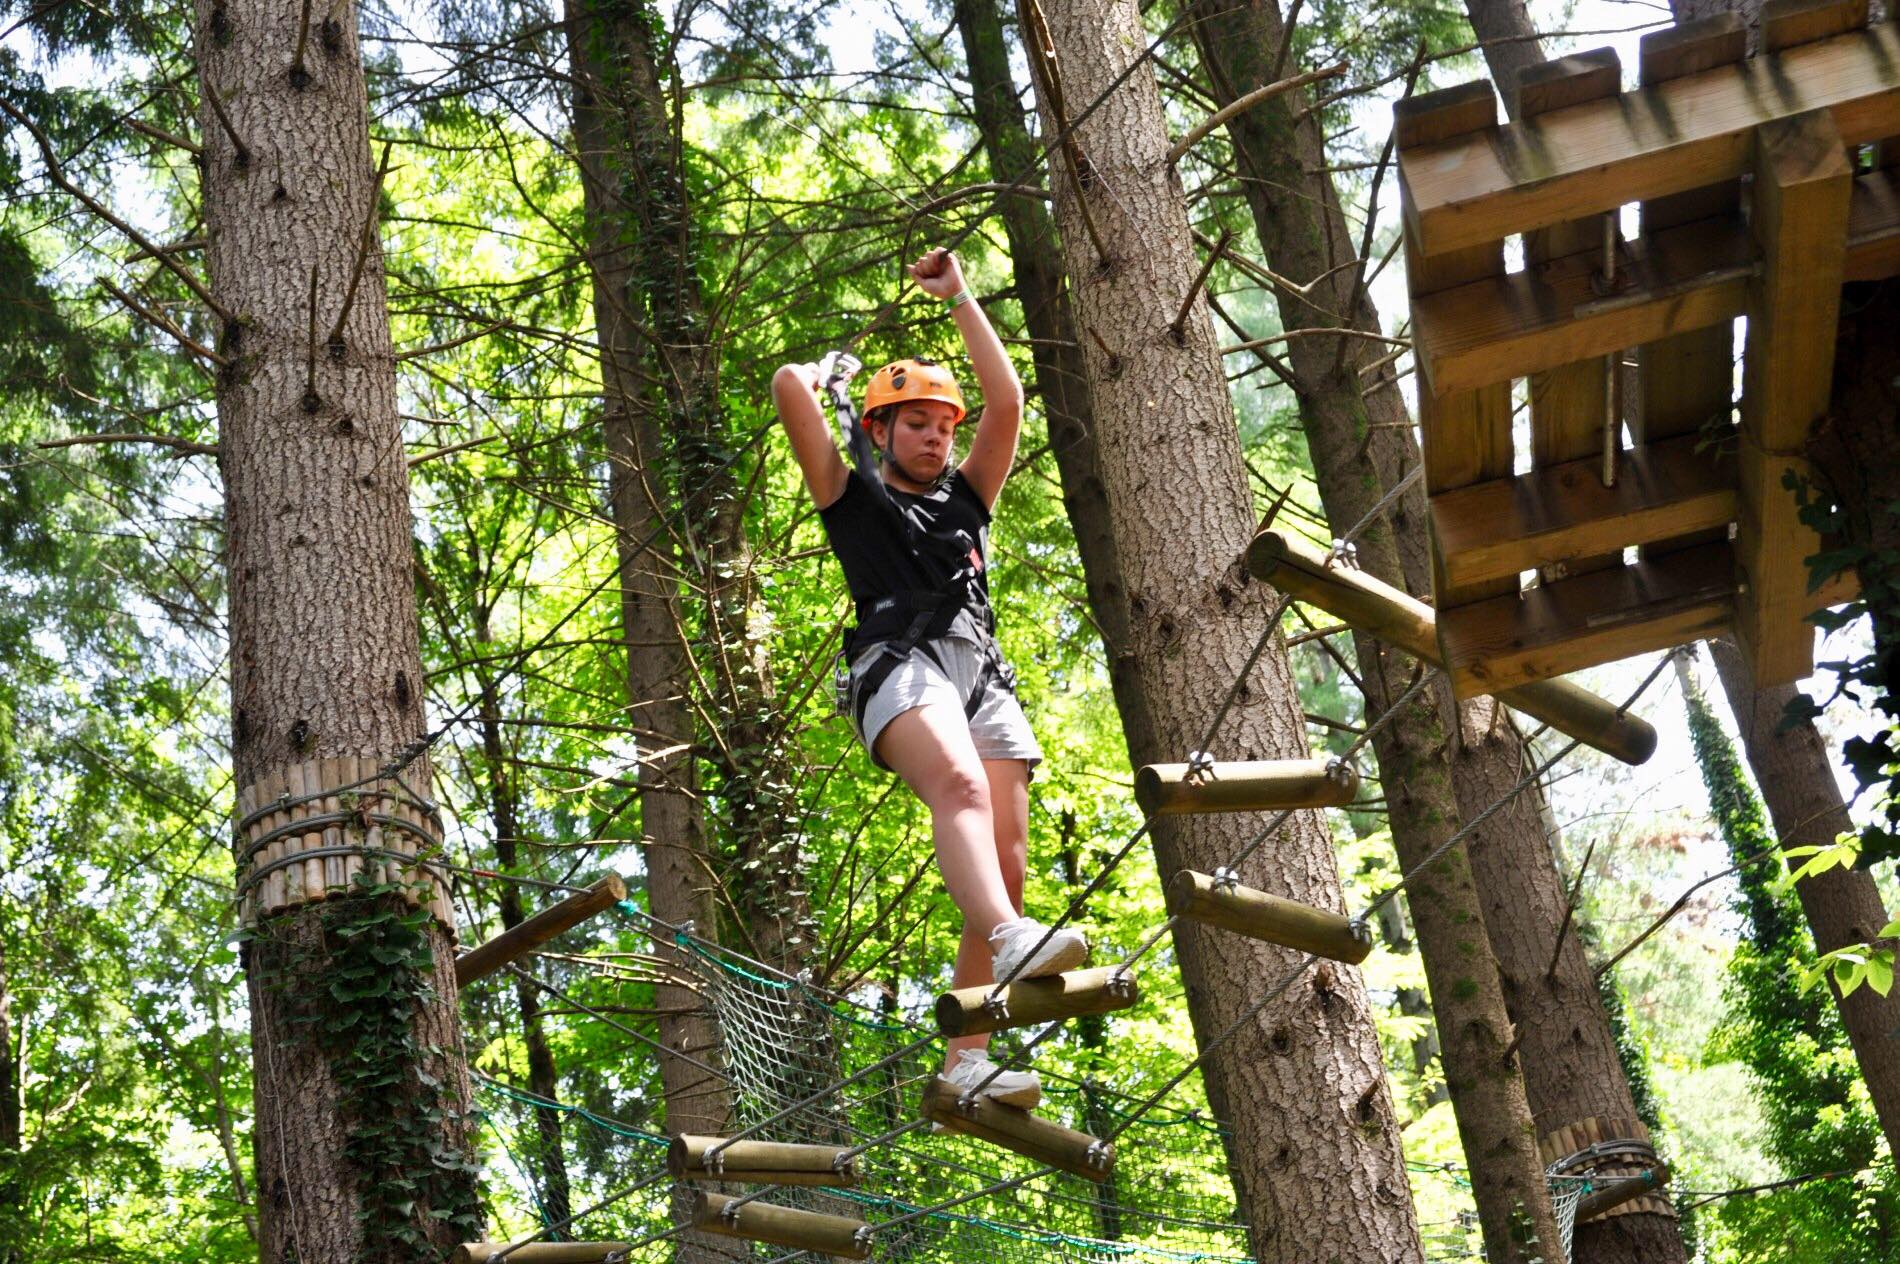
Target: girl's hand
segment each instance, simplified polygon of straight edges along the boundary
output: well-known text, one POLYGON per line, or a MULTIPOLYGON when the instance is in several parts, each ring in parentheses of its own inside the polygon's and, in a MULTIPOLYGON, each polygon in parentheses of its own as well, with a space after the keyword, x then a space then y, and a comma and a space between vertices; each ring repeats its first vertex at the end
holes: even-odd
POLYGON ((965 282, 955 255, 946 248, 938 248, 927 252, 910 266, 910 275, 924 293, 939 299, 949 299, 965 288, 965 282))

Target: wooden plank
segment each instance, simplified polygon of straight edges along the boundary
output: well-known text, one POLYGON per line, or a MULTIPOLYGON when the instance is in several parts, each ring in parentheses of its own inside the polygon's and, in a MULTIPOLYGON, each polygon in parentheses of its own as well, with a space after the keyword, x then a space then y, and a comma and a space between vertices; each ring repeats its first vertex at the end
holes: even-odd
POLYGON ((1442 553, 1444 571, 1454 583, 1470 584, 1576 558, 1596 555, 1704 529, 1725 530, 1737 513, 1735 465, 1699 448, 1700 440, 1692 434, 1628 452, 1615 486, 1605 487, 1600 478, 1600 461, 1595 455, 1443 494, 1431 499, 1432 528, 1442 553))
POLYGON ((1338 912, 1312 907, 1265 891, 1237 884, 1224 884, 1216 876, 1189 870, 1178 870, 1164 889, 1169 913, 1283 947, 1350 964, 1360 964, 1369 954, 1373 945, 1367 927, 1338 912))
POLYGON ((1359 775, 1349 762, 1323 758, 1298 760, 1218 761, 1200 770, 1187 763, 1149 764, 1136 770, 1135 795, 1138 806, 1149 816, 1194 814, 1344 806, 1355 800, 1359 786, 1359 775))
POLYGON ((1423 372, 1435 392, 1450 393, 1541 371, 1585 357, 1734 319, 1746 306, 1746 279, 1756 257, 1752 241, 1737 217, 1720 217, 1679 227, 1632 245, 1624 253, 1626 287, 1606 299, 1592 283, 1598 260, 1582 254, 1557 260, 1536 272, 1515 272, 1417 298, 1413 303, 1414 338, 1423 372))
POLYGON ((1445 667, 1459 699, 1551 678, 1591 666, 1715 635, 1729 627, 1734 611, 1733 554, 1725 542, 1680 551, 1649 562, 1628 564, 1533 587, 1519 597, 1500 598, 1439 613, 1439 637, 1447 652, 1445 667))
POLYGON ((1807 557, 1819 551, 1819 536, 1798 521, 1793 493, 1782 484, 1785 475, 1805 476, 1802 452, 1813 425, 1829 405, 1853 173, 1839 134, 1827 112, 1816 111, 1765 125, 1758 132, 1751 225, 1764 255, 1764 274, 1751 290, 1741 412, 1741 495, 1736 550, 1748 593, 1738 604, 1737 635, 1758 687, 1794 682, 1812 672, 1813 627, 1807 623, 1807 557))
MULTIPOLYGON (((1266 529, 1256 534, 1247 551, 1247 566, 1251 575, 1423 660, 1441 667, 1435 613, 1430 606, 1357 570, 1344 566, 1326 567, 1325 552, 1298 537, 1266 529)), ((1657 739, 1654 728, 1610 702, 1566 681, 1551 680, 1499 692, 1498 700, 1631 766, 1642 764, 1654 753, 1657 739)))
MULTIPOLYGON (((1452 393, 1422 382, 1417 407, 1427 493, 1508 475, 1513 468, 1511 384, 1506 378, 1472 391, 1452 393)), ((1413 147, 1440 143, 1496 126, 1496 100, 1487 83, 1465 85, 1401 100, 1395 107, 1395 140, 1402 152, 1413 147)), ((1471 243, 1448 254, 1426 255, 1410 232, 1404 234, 1406 280, 1415 305, 1421 295, 1504 275, 1502 239, 1471 243)), ((1440 606, 1494 596, 1516 589, 1515 578, 1471 590, 1457 590, 1439 582, 1436 596, 1440 606)))
MULTIPOLYGON (((1643 344, 1638 350, 1637 396, 1627 419, 1634 444, 1653 443, 1731 423, 1734 392, 1734 313, 1715 323, 1643 344)), ((1647 88, 1721 66, 1739 63, 1746 55, 1746 27, 1739 14, 1729 12, 1644 35, 1639 53, 1639 82, 1647 88)), ((1740 181, 1729 181, 1640 203, 1640 227, 1645 243, 1657 243, 1667 230, 1715 216, 1738 216, 1740 208, 1740 181)), ((1726 538, 1726 527, 1644 542, 1643 558, 1726 538)))
POLYGON ((1865 27, 1868 19, 1868 0, 1764 0, 1760 10, 1761 25, 1760 52, 1771 53, 1829 38, 1865 27))
MULTIPOLYGON (((1621 360, 1621 345, 1602 355, 1588 357, 1529 375, 1532 466, 1543 468, 1584 458, 1603 449, 1605 421, 1612 405, 1607 388, 1612 364, 1621 360)), ((1533 65, 1520 74, 1518 119, 1525 122, 1555 111, 1616 95, 1621 87, 1621 65, 1614 49, 1602 48, 1533 65)), ((1605 240, 1619 241, 1614 214, 1599 214, 1534 231, 1523 236, 1526 270, 1541 271, 1561 257, 1589 263, 1592 278, 1603 277, 1605 240)), ((1603 568, 1621 561, 1617 552, 1570 556, 1545 578, 1603 568)), ((1450 583, 1458 585, 1446 558, 1443 572, 1450 583)))
POLYGON ((617 874, 610 873, 588 888, 530 917, 457 958, 456 969, 458 986, 464 986, 501 968, 518 957, 625 898, 624 883, 617 874))
MULTIPOLYGON (((1413 301, 1414 337, 1421 371, 1436 392, 1451 394, 1557 365, 1584 355, 1602 354, 1621 342, 1644 343, 1730 321, 1747 311, 1747 281, 1755 266, 1757 248, 1738 218, 1715 218, 1662 230, 1630 245, 1625 256, 1630 286, 1608 300, 1596 294, 1589 281, 1595 262, 1579 257, 1555 262, 1539 276, 1518 271, 1418 297, 1413 301)), ((1857 177, 1850 209, 1844 279, 1871 280, 1900 275, 1900 172, 1872 171, 1857 177)))
POLYGON ((1595 102, 1564 109, 1530 122, 1404 150, 1397 157, 1407 219, 1424 251, 1438 254, 1646 200, 1739 178, 1751 164, 1753 128, 1764 122, 1817 109, 1829 110, 1845 144, 1857 144, 1900 134, 1900 28, 1885 24, 1595 102))
MULTIPOLYGON (((1850 205, 1843 279, 1847 281, 1880 280, 1900 274, 1900 169, 1881 168, 1857 176, 1850 205)), ((1900 154, 1900 145, 1894 145, 1895 152, 1900 154)))

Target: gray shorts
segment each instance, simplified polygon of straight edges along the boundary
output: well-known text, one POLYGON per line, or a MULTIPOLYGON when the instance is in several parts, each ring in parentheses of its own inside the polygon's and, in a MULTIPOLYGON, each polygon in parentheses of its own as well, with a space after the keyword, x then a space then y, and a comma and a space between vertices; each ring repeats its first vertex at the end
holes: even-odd
POLYGON ((895 666, 869 700, 859 698, 865 672, 883 652, 882 645, 869 648, 851 663, 850 708, 857 736, 878 767, 891 770, 875 753, 875 743, 884 728, 901 713, 935 701, 947 703, 968 716, 969 730, 980 760, 1024 760, 1032 772, 1042 759, 1042 753, 1016 696, 993 672, 984 680, 985 648, 961 638, 949 637, 926 642, 895 666), (973 714, 968 712, 968 704, 980 681, 983 694, 973 714))

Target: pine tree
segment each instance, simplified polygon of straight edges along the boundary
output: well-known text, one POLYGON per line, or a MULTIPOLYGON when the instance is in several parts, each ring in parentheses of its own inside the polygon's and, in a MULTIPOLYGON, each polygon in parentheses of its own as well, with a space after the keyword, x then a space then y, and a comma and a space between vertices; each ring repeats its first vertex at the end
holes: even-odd
MULTIPOLYGON (((299 6, 199 0, 192 43, 203 93, 202 197, 210 303, 220 323, 217 399, 228 546, 234 773, 239 787, 266 787, 287 770, 333 758, 364 758, 395 771, 414 797, 431 787, 413 577, 412 532, 381 251, 375 230, 379 181, 370 156, 365 83, 353 6, 300 17, 299 6)), ((450 928, 381 885, 260 919, 246 944, 256 1080, 254 1146, 264 1260, 409 1261, 479 1235, 468 1082, 457 1015, 450 928)), ((397 811, 393 778, 381 778, 364 811, 397 811)))
MULTIPOLYGON (((1055 139, 1053 192, 1095 413, 1099 468, 1121 572, 1112 600, 1126 605, 1129 643, 1111 666, 1138 702, 1121 713, 1132 762, 1180 760, 1196 745, 1237 673, 1245 672, 1241 702, 1215 739, 1217 754, 1253 759, 1304 754, 1304 731, 1283 648, 1276 637, 1249 672, 1249 651, 1266 629, 1274 595, 1246 579, 1237 562, 1253 528, 1251 501, 1226 385, 1205 304, 1196 302, 1173 330, 1169 320, 1199 272, 1179 184, 1163 160, 1169 145, 1153 76, 1134 60, 1149 41, 1132 2, 1025 0, 1020 10, 1046 136, 1055 139)), ((1285 976, 1297 955, 1187 924, 1174 937, 1195 1031, 1210 1053, 1202 1069, 1213 1111, 1234 1124, 1228 1151, 1242 1215, 1255 1229, 1255 1258, 1417 1260, 1421 1253, 1368 1002, 1358 973, 1322 962, 1299 975, 1256 1018, 1244 1018, 1259 989, 1285 976), (1219 1048, 1210 1042, 1240 1024, 1219 1048)), ((1270 865, 1255 855, 1240 879, 1330 909, 1341 903, 1337 865, 1323 823, 1307 812, 1282 828, 1270 865)), ((1153 831, 1157 862, 1164 875, 1183 868, 1210 870, 1233 859, 1249 833, 1244 823, 1212 818, 1188 826, 1165 817, 1153 831)))

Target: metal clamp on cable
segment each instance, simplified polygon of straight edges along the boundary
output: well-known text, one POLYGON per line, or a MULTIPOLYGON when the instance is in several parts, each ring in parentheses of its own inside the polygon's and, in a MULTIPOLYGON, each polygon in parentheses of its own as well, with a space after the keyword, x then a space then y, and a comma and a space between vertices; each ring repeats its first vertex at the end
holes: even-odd
POLYGON ((1000 1023, 1007 1022, 1009 1015, 1006 992, 999 989, 984 997, 983 1006, 984 1012, 1000 1023))
POLYGON ((1212 754, 1206 751, 1195 750, 1188 753, 1184 780, 1189 784, 1200 784, 1212 777, 1215 765, 1215 760, 1212 754))
POLYGON ((1237 889, 1240 884, 1238 872, 1228 866, 1217 866, 1212 875, 1215 888, 1224 892, 1231 892, 1237 889))
POLYGON ((1134 994, 1135 982, 1133 975, 1124 968, 1118 968, 1107 978, 1106 987, 1110 994, 1120 999, 1130 998, 1134 994))
POLYGON ((1109 1142, 1099 1139, 1092 1142, 1085 1151, 1085 1160, 1090 1167, 1098 1169, 1106 1169, 1109 1164, 1111 1156, 1111 1148, 1109 1142))

